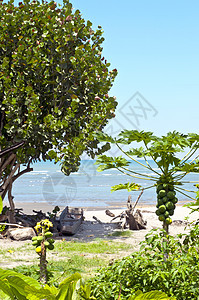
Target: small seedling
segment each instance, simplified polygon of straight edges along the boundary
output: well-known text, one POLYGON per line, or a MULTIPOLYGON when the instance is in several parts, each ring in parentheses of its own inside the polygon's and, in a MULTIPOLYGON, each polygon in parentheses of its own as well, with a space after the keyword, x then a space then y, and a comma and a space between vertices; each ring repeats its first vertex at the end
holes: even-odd
POLYGON ((35 231, 36 229, 38 235, 32 238, 32 245, 36 247, 35 249, 36 253, 40 256, 40 265, 39 263, 40 269, 40 282, 44 284, 48 283, 47 282, 47 266, 46 253, 47 249, 52 250, 54 249, 54 241, 52 232, 50 231, 50 227, 53 227, 53 224, 48 219, 44 219, 37 223, 36 227, 35 225, 35 231))

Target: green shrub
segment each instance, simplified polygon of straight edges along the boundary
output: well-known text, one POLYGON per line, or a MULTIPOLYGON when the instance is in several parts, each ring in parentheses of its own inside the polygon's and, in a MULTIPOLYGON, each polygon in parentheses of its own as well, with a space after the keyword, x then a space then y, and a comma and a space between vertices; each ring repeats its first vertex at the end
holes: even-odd
POLYGON ((176 238, 169 236, 163 238, 166 233, 162 231, 158 232, 154 231, 146 236, 145 240, 142 244, 140 251, 132 254, 132 255, 114 263, 114 264, 102 269, 97 276, 91 282, 93 296, 94 296, 98 299, 112 299, 117 300, 120 294, 120 300, 129 298, 134 291, 139 290, 143 292, 148 292, 154 290, 159 290, 164 292, 169 296, 175 296, 178 300, 199 299, 199 286, 198 282, 199 274, 199 254, 198 252, 199 238, 194 232, 198 232, 199 228, 196 224, 189 235, 180 235, 176 238))

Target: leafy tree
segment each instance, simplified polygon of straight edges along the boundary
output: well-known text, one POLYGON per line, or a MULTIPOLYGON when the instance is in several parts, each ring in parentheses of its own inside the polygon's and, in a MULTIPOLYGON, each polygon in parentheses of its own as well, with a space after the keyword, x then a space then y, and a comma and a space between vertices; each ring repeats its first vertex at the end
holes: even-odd
MULTIPOLYGON (((193 200, 195 199, 186 192, 193 192, 182 187, 183 183, 188 183, 184 179, 185 176, 190 173, 199 173, 199 164, 197 152, 199 145, 199 135, 194 133, 185 135, 177 132, 169 132, 166 136, 158 137, 151 132, 147 132, 134 130, 124 130, 119 134, 118 138, 113 138, 105 134, 99 133, 97 138, 101 141, 116 144, 123 154, 127 156, 128 160, 123 156, 115 157, 111 157, 104 155, 99 156, 97 162, 99 171, 114 168, 130 177, 147 180, 151 183, 145 189, 156 187, 157 197, 157 208, 156 213, 161 221, 163 222, 163 228, 168 232, 168 227, 172 221, 170 217, 174 214, 175 205, 178 201, 175 193, 178 192, 193 200), (143 167, 143 172, 138 172, 129 167, 131 162, 129 160, 132 160, 143 167), (127 150, 127 151, 122 148, 126 145, 130 145, 132 143, 140 143, 143 145, 138 148, 133 147, 127 150), (178 157, 180 152, 184 152, 186 148, 189 152, 181 159, 178 157), (149 159, 152 159, 155 163, 156 167, 154 169, 150 164, 149 159), (144 172, 146 169, 153 173, 153 175, 149 175, 144 172), (135 157, 144 160, 144 162, 135 159, 135 157)), ((133 182, 129 182, 125 184, 120 184, 112 187, 112 191, 126 189, 129 191, 141 189, 141 186, 133 182)))
POLYGON ((73 11, 72 5, 68 0, 64 0, 62 6, 57 6, 56 2, 34 1, 25 0, 15 7, 14 0, 10 0, 6 3, 0 2, 0 110, 0 150, 23 143, 22 147, 10 153, 0 161, 1 186, 0 196, 4 197, 9 190, 9 201, 13 202, 11 192, 13 182, 21 175, 32 170, 31 163, 41 160, 54 160, 61 163, 62 171, 67 175, 78 168, 81 156, 84 151, 93 158, 98 153, 108 148, 99 149, 97 140, 93 136, 94 130, 102 130, 109 120, 114 117, 114 112, 117 104, 114 97, 107 95, 117 73, 116 69, 109 71, 110 64, 102 57, 103 32, 100 26, 95 30, 92 29, 92 23, 83 19, 79 10, 73 11), (20 169, 21 164, 25 167, 20 169))

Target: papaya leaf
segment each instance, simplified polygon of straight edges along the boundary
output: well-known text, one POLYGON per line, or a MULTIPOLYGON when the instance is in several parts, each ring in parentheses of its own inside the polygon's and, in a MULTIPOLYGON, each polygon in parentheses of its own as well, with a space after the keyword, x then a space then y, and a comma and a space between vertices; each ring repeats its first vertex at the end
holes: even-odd
POLYGON ((186 163, 180 166, 176 166, 175 168, 175 171, 179 171, 188 173, 192 172, 197 173, 199 172, 199 165, 198 163, 188 164, 190 163, 186 163))
POLYGON ((107 142, 115 144, 114 143, 116 142, 114 138, 113 138, 107 134, 103 132, 96 132, 98 133, 94 133, 93 136, 97 138, 96 139, 100 142, 107 142))
POLYGON ((191 145, 196 143, 196 145, 194 147, 196 146, 198 149, 199 145, 199 134, 193 133, 189 133, 188 136, 189 141, 191 144, 191 145))
POLYGON ((26 287, 28 287, 28 284, 22 279, 18 276, 17 275, 15 276, 8 276, 7 279, 10 285, 11 286, 16 289, 18 293, 22 296, 25 296, 20 298, 22 299, 26 299, 26 297, 25 297, 27 294, 25 290, 26 287))
POLYGON ((44 288, 45 289, 50 291, 52 295, 56 295, 58 292, 58 290, 55 286, 51 285, 53 286, 49 286, 47 283, 44 288))
POLYGON ((16 272, 11 270, 6 270, 0 269, 0 276, 1 280, 5 280, 10 287, 10 291, 19 298, 16 298, 20 300, 25 300, 27 295, 26 289, 31 287, 35 289, 40 289, 41 287, 40 283, 36 280, 32 278, 16 272))
POLYGON ((56 296, 56 300, 65 300, 72 299, 72 296, 75 291, 76 287, 76 285, 79 279, 81 279, 81 275, 77 273, 75 273, 61 282, 58 288, 59 290, 58 294, 56 296))
POLYGON ((56 295, 52 294, 50 290, 45 288, 44 286, 44 288, 36 289, 33 287, 27 286, 26 288, 25 286, 26 298, 29 300, 38 300, 42 299, 51 300, 56 300, 56 295))
POLYGON ((151 142, 151 141, 155 139, 152 132, 147 132, 135 130, 123 130, 119 135, 120 139, 122 136, 130 145, 130 143, 135 141, 138 142, 143 142, 147 144, 151 142))
POLYGON ((116 185, 111 187, 111 192, 113 192, 119 190, 125 189, 129 192, 135 190, 139 190, 141 187, 142 186, 135 183, 125 183, 127 184, 122 184, 116 185))
POLYGON ((109 157, 105 155, 100 155, 102 156, 98 156, 98 158, 95 163, 96 164, 100 166, 96 170, 100 172, 108 169, 123 167, 123 166, 127 166, 131 163, 125 159, 125 158, 121 156, 117 157, 109 157))
POLYGON ((126 151, 126 154, 130 156, 135 156, 140 157, 138 158, 144 157, 151 154, 150 153, 150 152, 145 150, 143 147, 138 148, 131 149, 128 151, 126 151))
POLYGON ((137 291, 133 297, 128 300, 173 300, 177 299, 173 297, 168 297, 164 292, 158 291, 153 291, 144 293, 140 291, 137 291))
POLYGON ((11 300, 14 300, 15 299, 14 294, 11 287, 6 279, 2 280, 0 277, 0 290, 1 290, 10 297, 11 300))

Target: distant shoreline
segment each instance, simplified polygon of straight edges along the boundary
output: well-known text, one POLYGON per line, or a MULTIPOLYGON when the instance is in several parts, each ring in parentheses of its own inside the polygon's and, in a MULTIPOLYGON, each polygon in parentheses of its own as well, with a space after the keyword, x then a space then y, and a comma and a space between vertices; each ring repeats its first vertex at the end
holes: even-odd
MULTIPOLYGON (((33 210, 39 211, 41 210, 45 213, 49 212, 53 212, 52 211, 56 205, 53 205, 47 202, 13 202, 15 203, 15 207, 19 209, 22 208, 24 213, 31 214, 33 213, 33 210)), ((84 211, 105 211, 106 209, 119 211, 127 209, 126 205, 127 204, 123 202, 121 205, 118 205, 118 202, 109 202, 109 205, 105 206, 92 206, 86 207, 83 205, 80 207, 81 206, 77 206, 79 207, 84 209, 84 211)), ((136 207, 137 210, 137 208, 141 209, 145 209, 150 208, 148 209, 155 211, 156 209, 156 204, 138 203, 136 207)), ((183 207, 184 204, 190 202, 188 201, 186 202, 182 201, 180 203, 179 201, 177 207, 183 207)), ((59 206, 60 210, 62 210, 68 205, 67 202, 65 206, 63 205, 59 206)), ((68 207, 76 207, 71 202, 68 207)), ((9 204, 6 200, 3 205, 9 206, 9 204)))

